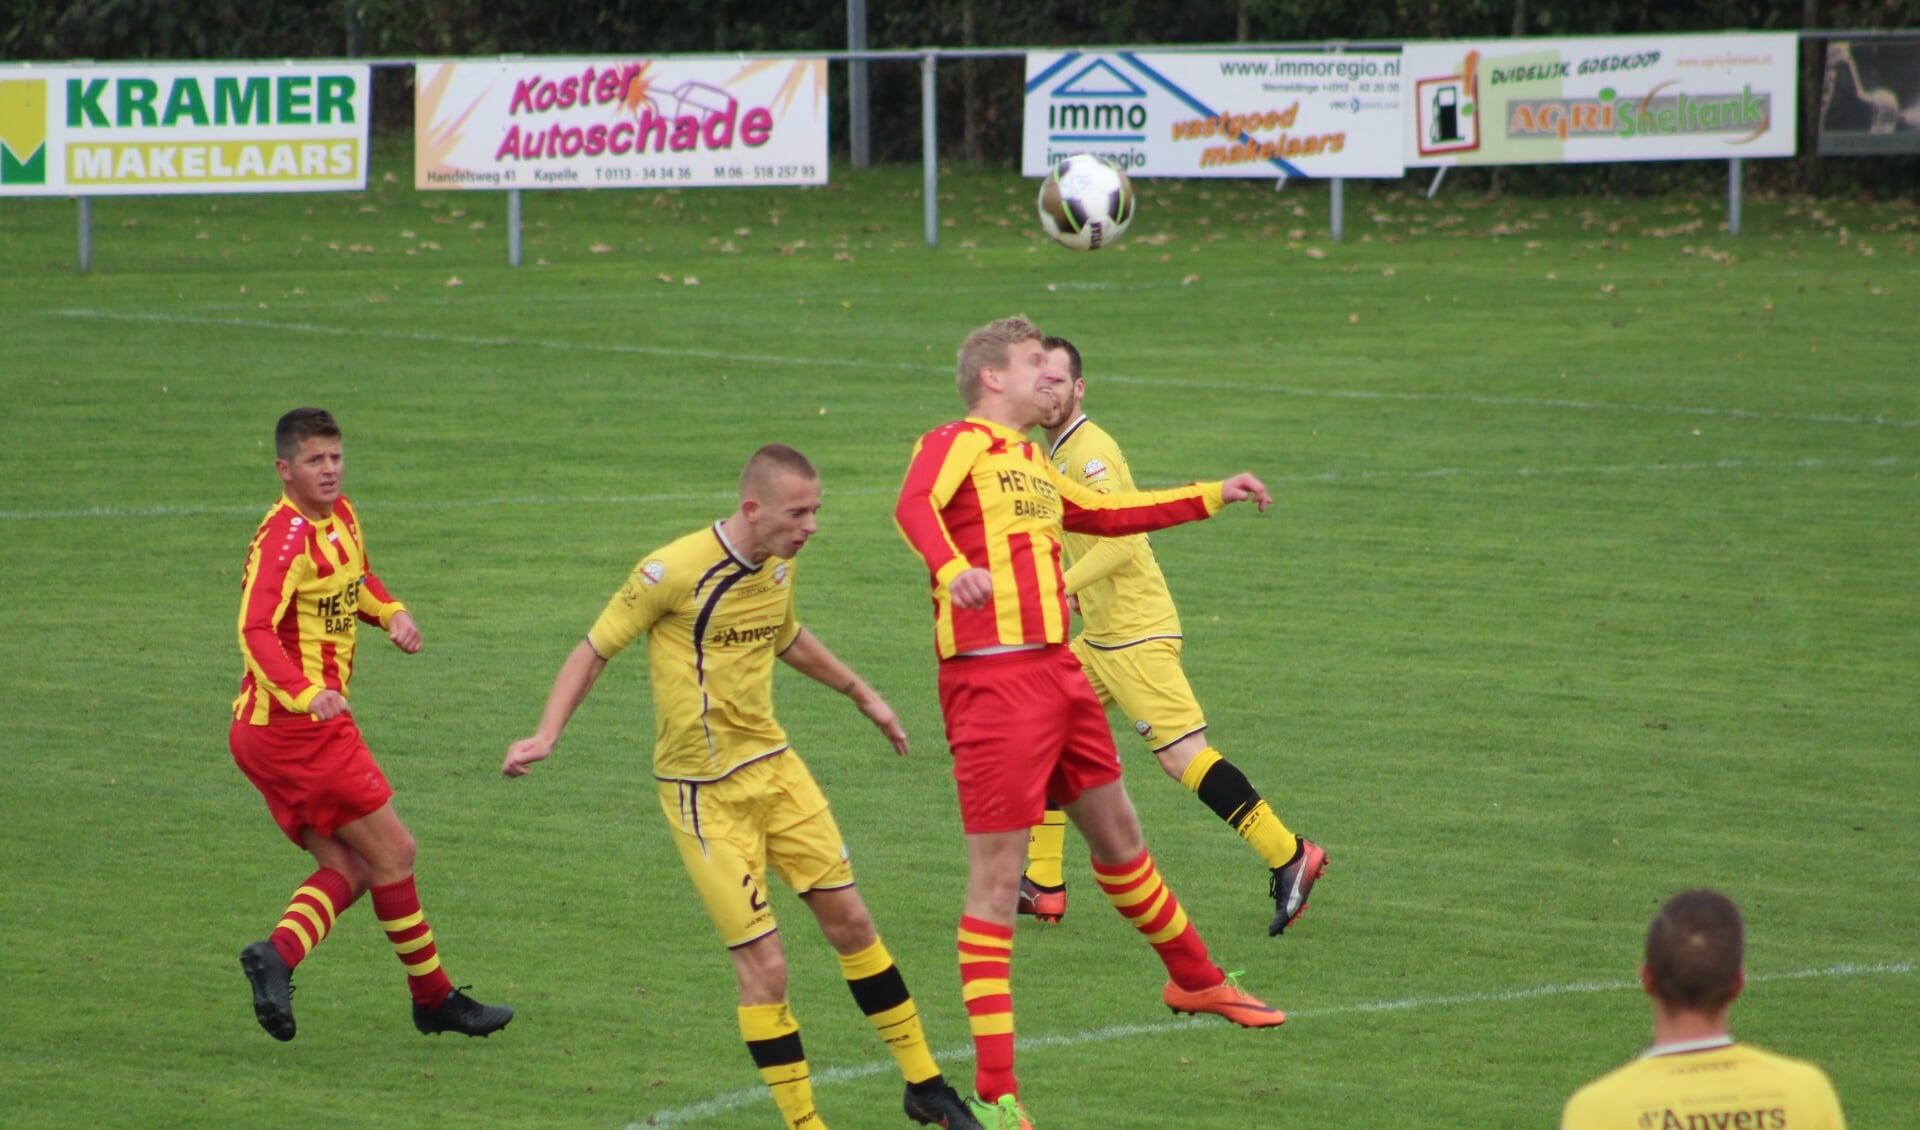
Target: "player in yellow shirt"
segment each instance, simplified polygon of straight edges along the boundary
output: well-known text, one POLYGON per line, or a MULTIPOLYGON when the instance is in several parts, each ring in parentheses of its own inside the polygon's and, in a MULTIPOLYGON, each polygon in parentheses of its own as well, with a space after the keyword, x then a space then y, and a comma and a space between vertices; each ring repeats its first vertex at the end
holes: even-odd
POLYGON ((800 624, 794 612, 795 556, 814 533, 822 498, 820 478, 809 460, 789 446, 767 445, 754 454, 741 474, 739 508, 730 516, 643 557, 558 673, 535 735, 511 744, 501 771, 516 778, 548 755, 609 660, 645 634, 655 714, 654 770, 659 800, 688 873, 733 962, 741 996, 738 1017, 743 1038, 789 1129, 826 1130, 815 1106, 799 1029, 788 1004, 786 955, 765 892, 769 866, 802 898, 834 950, 857 1003, 892 1052, 906 1081, 905 1111, 914 1121, 959 1130, 980 1130, 933 1060, 913 1001, 856 888, 845 847, 826 800, 773 714, 772 689, 774 659, 848 696, 902 756, 908 752, 907 736, 889 704, 800 624))
POLYGON ((1561 1130, 1845 1130, 1845 1118, 1830 1079, 1819 1066, 1734 1041, 1728 1030, 1729 1009, 1744 987, 1742 922, 1738 909, 1725 895, 1709 890, 1689 890, 1669 899, 1648 928, 1640 980, 1653 1005, 1654 1045, 1638 1059, 1579 1089, 1564 1106, 1561 1130))
MULTIPOLYGON (((1182 783, 1258 852, 1270 870, 1269 893, 1276 903, 1268 935, 1279 936, 1300 917, 1328 859, 1322 847, 1289 831, 1241 770, 1209 744, 1206 720, 1181 666, 1182 636, 1178 614, 1146 534, 1109 538, 1066 532, 1063 542, 1071 565, 1064 574, 1066 590, 1080 614, 1083 629, 1070 645, 1103 704, 1117 704, 1169 776, 1182 783)), ((1052 462, 1065 477, 1102 495, 1136 490, 1127 461, 1116 442, 1081 410, 1085 387, 1080 351, 1062 337, 1044 340, 1048 367, 1060 375, 1065 390, 1057 407, 1042 420, 1052 462)), ((1061 866, 1064 852, 1065 815, 1050 802, 1043 823, 1032 830, 1019 912, 1056 923, 1065 914, 1066 892, 1061 866)))

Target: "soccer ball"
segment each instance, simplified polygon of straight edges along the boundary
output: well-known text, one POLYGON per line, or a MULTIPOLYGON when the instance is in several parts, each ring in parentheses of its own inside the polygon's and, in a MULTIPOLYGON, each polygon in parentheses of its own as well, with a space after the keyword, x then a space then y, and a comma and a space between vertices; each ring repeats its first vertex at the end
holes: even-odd
POLYGON ((1135 197, 1127 174, 1105 157, 1085 153, 1069 156, 1056 163, 1042 184, 1038 200, 1038 213, 1043 230, 1055 241, 1074 250, 1091 251, 1110 245, 1125 233, 1135 214, 1135 197))

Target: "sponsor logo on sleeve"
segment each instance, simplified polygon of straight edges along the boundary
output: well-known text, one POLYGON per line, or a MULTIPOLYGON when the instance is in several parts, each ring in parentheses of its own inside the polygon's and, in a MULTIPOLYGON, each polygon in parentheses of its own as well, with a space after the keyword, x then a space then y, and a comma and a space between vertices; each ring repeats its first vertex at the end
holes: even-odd
POLYGON ((664 579, 665 567, 663 562, 656 560, 651 560, 644 563, 641 568, 641 576, 644 583, 650 586, 658 584, 664 579))

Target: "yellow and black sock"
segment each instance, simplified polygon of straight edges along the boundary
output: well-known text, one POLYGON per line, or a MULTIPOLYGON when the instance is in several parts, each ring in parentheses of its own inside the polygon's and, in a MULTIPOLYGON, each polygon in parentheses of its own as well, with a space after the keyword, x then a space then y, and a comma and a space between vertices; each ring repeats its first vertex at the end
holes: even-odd
POLYGON ((876 938, 872 945, 856 954, 839 956, 839 962, 856 1002, 892 1053, 907 1083, 921 1083, 939 1076, 940 1072, 930 1052, 915 1002, 883 942, 876 938))
POLYGON ((1181 782, 1258 852, 1270 868, 1282 867, 1292 860, 1298 848, 1297 838, 1281 821, 1238 768, 1209 746, 1196 755, 1183 772, 1181 782))
POLYGON ((1026 877, 1041 888, 1056 889, 1064 887, 1063 864, 1066 817, 1063 810, 1049 802, 1046 808, 1042 823, 1031 828, 1026 877))
POLYGON ((826 1130, 814 1105, 809 1069, 803 1050, 798 1026, 786 1002, 738 1007, 738 1018, 743 1039, 789 1130, 826 1130))

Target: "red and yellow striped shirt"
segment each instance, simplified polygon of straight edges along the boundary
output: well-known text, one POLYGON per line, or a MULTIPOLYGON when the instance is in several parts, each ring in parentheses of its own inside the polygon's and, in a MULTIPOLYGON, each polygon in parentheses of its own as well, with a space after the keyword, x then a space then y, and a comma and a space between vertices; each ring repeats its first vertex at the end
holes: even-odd
POLYGON ((1068 620, 1061 566, 1061 530, 1109 536, 1141 533, 1211 516, 1224 503, 1218 482, 1158 491, 1099 494, 1059 474, 1039 447, 1011 428, 973 417, 928 432, 917 443, 894 515, 902 534, 927 565, 931 574, 937 651, 942 659, 995 647, 1065 643, 1068 620), (953 607, 948 586, 959 573, 976 567, 990 570, 994 591, 987 607, 977 610, 953 607))
POLYGON ((243 575, 238 631, 246 670, 233 708, 235 719, 263 726, 306 716, 313 697, 328 688, 346 695, 352 669, 358 620, 386 627, 405 606, 391 597, 371 570, 352 505, 342 496, 328 519, 308 521, 284 495, 265 517, 250 546, 243 575))

